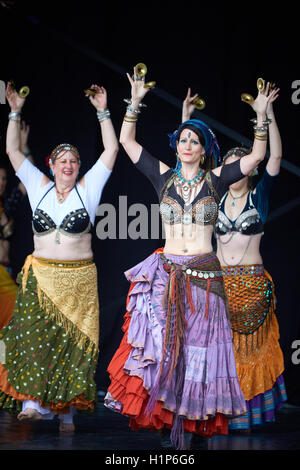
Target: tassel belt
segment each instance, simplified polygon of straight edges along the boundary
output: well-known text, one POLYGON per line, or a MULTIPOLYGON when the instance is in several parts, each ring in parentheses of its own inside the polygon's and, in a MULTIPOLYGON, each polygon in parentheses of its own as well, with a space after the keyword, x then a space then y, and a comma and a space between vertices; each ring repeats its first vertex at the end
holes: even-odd
POLYGON ((194 268, 190 268, 186 265, 179 265, 178 263, 174 263, 173 261, 166 259, 166 263, 170 265, 175 265, 181 268, 182 271, 188 276, 203 278, 205 279, 217 277, 221 277, 224 275, 223 274, 222 270, 216 270, 218 271, 212 270, 204 270, 206 271, 196 269, 194 268))
MULTIPOLYGON (((174 289, 174 283, 181 284, 181 291, 182 289, 182 282, 186 281, 186 293, 190 308, 192 313, 195 313, 195 308, 193 304, 190 287, 191 282, 207 292, 207 300, 205 316, 208 317, 209 299, 209 293, 212 292, 222 297, 224 301, 226 300, 223 283, 223 272, 215 255, 203 255, 193 258, 184 264, 177 263, 169 259, 162 253, 160 255, 165 271, 169 273, 171 278, 171 294, 174 289)), ((175 300, 174 294, 170 297, 175 300)))

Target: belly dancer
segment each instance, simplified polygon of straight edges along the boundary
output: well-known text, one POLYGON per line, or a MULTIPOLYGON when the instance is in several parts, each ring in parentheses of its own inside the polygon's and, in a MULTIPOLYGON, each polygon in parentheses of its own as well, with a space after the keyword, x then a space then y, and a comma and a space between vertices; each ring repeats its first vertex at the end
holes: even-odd
MULTIPOLYGON (((144 86, 143 79, 138 79, 134 72, 134 78, 128 77, 131 84, 131 102, 127 109, 121 131, 120 141, 133 163, 153 183, 160 200, 160 210, 164 225, 166 237, 165 246, 125 273, 131 284, 127 304, 124 327, 124 337, 108 368, 111 381, 105 400, 106 406, 129 417, 132 429, 146 428, 154 430, 171 429, 171 439, 173 446, 179 449, 184 448, 184 432, 208 436, 227 433, 227 419, 243 415, 247 409, 239 383, 236 371, 230 326, 227 316, 222 270, 211 245, 213 229, 218 213, 218 202, 230 185, 252 171, 265 156, 266 142, 259 138, 259 131, 255 136, 252 153, 229 165, 218 166, 219 149, 215 135, 206 124, 198 120, 185 121, 170 137, 170 144, 177 154, 177 164, 174 170, 152 155, 136 141, 136 122, 142 106, 141 102, 148 90, 144 86)), ((260 93, 257 99, 257 119, 260 125, 265 117, 268 98, 265 93, 260 93)))
POLYGON ((34 252, 26 260, 18 279, 20 285, 12 318, 8 325, 1 330, 0 338, 6 345, 5 363, 0 364, 0 409, 17 414, 20 421, 51 419, 58 414, 60 419, 60 432, 74 432, 73 416, 75 411, 93 411, 97 397, 94 376, 98 358, 99 324, 99 309, 97 275, 91 248, 91 229, 104 185, 110 176, 118 150, 118 144, 107 107, 107 94, 105 88, 93 85, 96 95, 89 98, 92 104, 96 108, 103 140, 104 150, 92 168, 77 181, 80 165, 80 155, 76 147, 69 144, 60 144, 51 152, 49 164, 54 178, 54 182, 29 161, 19 149, 18 140, 21 110, 25 101, 8 85, 6 95, 11 108, 7 133, 7 152, 17 175, 26 187, 33 214, 34 252))

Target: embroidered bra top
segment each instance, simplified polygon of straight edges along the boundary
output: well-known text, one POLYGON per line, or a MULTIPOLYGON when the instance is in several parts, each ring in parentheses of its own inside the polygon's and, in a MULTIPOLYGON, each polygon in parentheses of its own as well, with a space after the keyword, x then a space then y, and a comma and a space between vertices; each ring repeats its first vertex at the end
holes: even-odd
POLYGON ((33 214, 32 225, 34 234, 38 236, 45 235, 57 230, 56 242, 59 243, 59 232, 60 232, 68 236, 80 236, 87 233, 90 233, 91 229, 91 225, 90 218, 78 191, 75 185, 75 189, 83 207, 73 211, 66 215, 59 226, 56 225, 52 219, 46 212, 39 208, 39 205, 46 196, 56 185, 52 185, 49 189, 43 196, 39 202, 33 214))
POLYGON ((177 192, 174 184, 175 174, 171 169, 160 175, 159 166, 159 160, 155 158, 143 149, 139 160, 135 165, 143 174, 149 178, 160 198, 160 211, 163 221, 168 224, 189 224, 194 223, 200 225, 214 225, 218 215, 218 206, 220 199, 226 191, 230 184, 241 179, 244 175, 241 173, 239 160, 223 167, 220 177, 216 176, 212 171, 207 172, 205 178, 203 185, 200 191, 190 205, 186 205, 183 199, 177 192))
POLYGON ((225 209, 225 202, 228 195, 228 190, 224 195, 220 203, 218 217, 215 228, 215 233, 219 235, 223 235, 234 231, 238 231, 245 235, 251 235, 263 233, 264 225, 268 212, 268 203, 271 190, 274 180, 277 176, 270 176, 266 169, 263 176, 257 185, 255 191, 250 191, 248 194, 245 206, 239 216, 233 221, 226 216, 225 209))
POLYGON ((233 221, 226 216, 225 211, 225 203, 228 193, 228 191, 223 197, 220 204, 219 210, 218 219, 216 223, 215 232, 220 235, 230 232, 234 231, 238 231, 246 235, 251 235, 261 233, 263 232, 263 224, 258 212, 253 203, 251 192, 249 192, 245 206, 243 210, 239 216, 233 221))

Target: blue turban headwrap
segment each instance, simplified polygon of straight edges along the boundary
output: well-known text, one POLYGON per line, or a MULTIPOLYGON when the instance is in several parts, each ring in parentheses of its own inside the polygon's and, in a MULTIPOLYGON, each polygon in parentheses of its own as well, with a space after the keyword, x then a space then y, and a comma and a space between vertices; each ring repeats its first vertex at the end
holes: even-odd
POLYGON ((176 145, 182 130, 188 125, 191 125, 200 130, 204 138, 205 144, 205 153, 207 158, 212 156, 214 160, 214 166, 217 167, 220 163, 220 149, 215 135, 213 132, 203 121, 195 119, 191 119, 181 123, 177 130, 173 134, 169 134, 170 142, 170 146, 176 151, 178 146, 176 145))

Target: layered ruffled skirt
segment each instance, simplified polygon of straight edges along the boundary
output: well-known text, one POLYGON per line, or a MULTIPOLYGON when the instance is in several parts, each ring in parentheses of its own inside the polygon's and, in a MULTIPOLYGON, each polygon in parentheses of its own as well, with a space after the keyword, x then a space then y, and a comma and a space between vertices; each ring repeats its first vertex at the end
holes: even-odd
POLYGON ((245 413, 246 406, 237 377, 232 342, 232 336, 229 322, 227 318, 223 285, 219 263, 214 253, 198 257, 169 255, 156 252, 142 262, 125 273, 131 284, 128 296, 124 327, 124 337, 108 368, 111 381, 105 400, 106 406, 125 415, 130 417, 130 426, 134 429, 144 428, 160 430, 165 427, 172 429, 171 438, 176 448, 181 448, 183 430, 208 436, 227 433, 227 418, 239 416, 245 413))
POLYGON ((5 353, 0 366, 0 408, 11 413, 19 413, 25 401, 29 400, 36 405, 36 409, 48 411, 53 414, 68 414, 71 406, 80 411, 93 411, 96 399, 96 385, 93 379, 98 357, 99 314, 96 267, 91 260, 69 262, 37 259, 29 255, 18 278, 20 285, 17 295, 12 319, 0 332, 0 343, 5 346, 5 353))
POLYGON ((275 292, 272 278, 262 265, 244 265, 246 266, 223 267, 224 283, 229 303, 230 317, 233 336, 233 345, 238 377, 247 405, 247 412, 244 416, 230 420, 228 429, 249 429, 255 426, 259 426, 265 423, 275 421, 275 411, 281 408, 283 402, 287 400, 286 391, 283 377, 284 365, 283 355, 279 343, 279 328, 275 313, 275 292))

